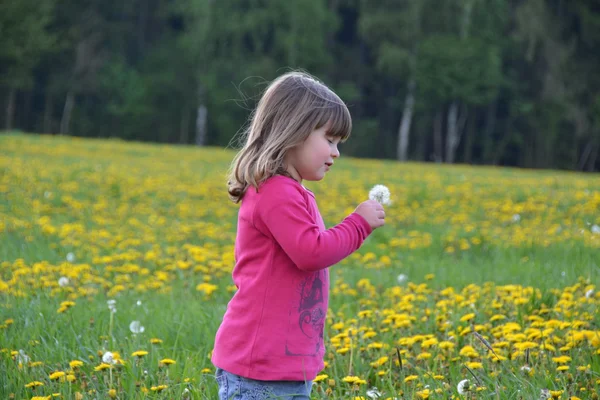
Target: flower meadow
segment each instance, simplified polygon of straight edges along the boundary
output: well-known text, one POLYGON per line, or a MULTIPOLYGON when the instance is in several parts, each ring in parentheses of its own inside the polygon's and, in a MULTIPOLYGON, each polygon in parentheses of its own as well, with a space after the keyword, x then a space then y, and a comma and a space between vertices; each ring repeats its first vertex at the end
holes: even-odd
MULTIPOLYGON (((359 251, 331 269, 331 298, 326 327, 326 366, 314 381, 312 399, 598 399, 600 392, 600 175, 566 172, 350 159, 342 157, 322 183, 306 183, 315 193, 327 226, 332 226, 368 198, 371 187, 386 186, 386 226, 374 232, 359 251)), ((226 198, 226 171, 234 154, 232 150, 3 133, 0 142, 0 399, 215 399, 218 393, 210 358, 214 334, 235 287, 231 283, 237 207, 226 198)))

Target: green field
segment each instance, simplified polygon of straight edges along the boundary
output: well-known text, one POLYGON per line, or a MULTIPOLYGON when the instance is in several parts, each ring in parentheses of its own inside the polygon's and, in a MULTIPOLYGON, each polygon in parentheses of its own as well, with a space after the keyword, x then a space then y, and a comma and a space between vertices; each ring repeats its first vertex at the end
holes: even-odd
MULTIPOLYGON (((393 204, 387 208, 387 225, 370 236, 360 250, 331 269, 331 299, 326 330, 327 364, 313 385, 313 399, 371 399, 416 398, 539 399, 543 390, 554 399, 598 398, 600 391, 600 197, 600 175, 484 167, 405 163, 346 158, 342 157, 323 182, 306 184, 314 191, 327 226, 333 226, 365 199, 371 186, 382 183, 391 189, 393 204), (457 383, 469 379, 469 391, 459 395, 457 383)), ((237 206, 227 200, 226 171, 234 153, 223 149, 159 145, 20 134, 0 134, 0 398, 28 399, 37 398, 91 399, 110 398, 215 399, 217 388, 210 359, 214 335, 234 288, 231 281, 237 206), (107 300, 115 300, 116 313, 109 310, 107 300)))

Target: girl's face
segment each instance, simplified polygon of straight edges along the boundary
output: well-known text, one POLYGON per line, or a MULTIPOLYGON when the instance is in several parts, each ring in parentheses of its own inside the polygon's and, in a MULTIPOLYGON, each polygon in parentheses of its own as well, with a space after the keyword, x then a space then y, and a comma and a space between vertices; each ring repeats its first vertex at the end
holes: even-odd
POLYGON ((295 179, 299 182, 303 180, 314 181, 318 181, 322 179, 333 164, 335 159, 341 156, 337 147, 341 138, 330 136, 327 132, 330 126, 329 122, 322 127, 311 132, 308 138, 300 145, 292 149, 287 153, 285 158, 287 171, 295 179))

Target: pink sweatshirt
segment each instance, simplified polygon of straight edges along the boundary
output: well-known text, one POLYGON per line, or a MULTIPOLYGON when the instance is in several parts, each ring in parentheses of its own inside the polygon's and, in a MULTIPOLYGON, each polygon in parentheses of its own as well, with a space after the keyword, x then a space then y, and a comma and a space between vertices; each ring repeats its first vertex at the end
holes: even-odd
POLYGON ((328 267, 337 263, 359 248, 371 231, 369 224, 360 215, 353 213, 336 226, 326 230, 313 194, 293 179, 282 176, 276 176, 267 180, 257 191, 250 187, 244 197, 239 211, 235 252, 236 264, 233 271, 233 280, 238 289, 229 303, 216 337, 212 359, 213 364, 231 373, 256 380, 291 380, 296 381, 313 380, 323 368, 324 348, 323 334, 329 294, 329 278, 328 267))

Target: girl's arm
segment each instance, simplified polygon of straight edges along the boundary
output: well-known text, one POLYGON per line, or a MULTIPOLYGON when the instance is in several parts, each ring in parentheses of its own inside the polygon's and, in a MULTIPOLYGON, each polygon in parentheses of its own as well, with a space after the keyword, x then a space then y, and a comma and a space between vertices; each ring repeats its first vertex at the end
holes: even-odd
POLYGON ((322 232, 311 215, 305 198, 300 190, 305 190, 294 185, 265 187, 255 209, 254 223, 257 228, 275 240, 299 269, 310 271, 314 271, 326 268, 339 262, 358 249, 372 230, 370 226, 364 218, 357 213, 353 213, 348 216, 339 224, 322 232))

